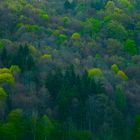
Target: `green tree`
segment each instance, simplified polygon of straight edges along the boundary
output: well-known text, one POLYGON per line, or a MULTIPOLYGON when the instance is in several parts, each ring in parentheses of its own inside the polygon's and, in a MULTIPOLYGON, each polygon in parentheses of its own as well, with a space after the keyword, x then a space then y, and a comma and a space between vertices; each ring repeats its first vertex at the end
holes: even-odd
POLYGON ((0 135, 2 139, 3 140, 16 140, 17 138, 17 131, 13 123, 6 123, 2 124, 2 126, 0 128, 0 135))
POLYGON ((58 37, 57 43, 60 45, 63 43, 65 43, 63 42, 67 39, 66 35, 62 34, 61 33, 58 37))
POLYGON ((76 32, 72 34, 71 38, 75 40, 80 39, 80 36, 82 36, 78 33, 76 32))
POLYGON ((6 101, 8 100, 6 100, 8 96, 8 95, 4 89, 0 87, 0 119, 2 119, 3 120, 5 116, 5 112, 6 114, 5 110, 6 112, 6 101))
POLYGON ((103 73, 101 69, 99 68, 92 68, 88 70, 88 73, 89 77, 95 76, 99 77, 103 76, 103 73))
POLYGON ((120 110, 124 110, 126 106, 126 100, 125 95, 121 86, 119 84, 117 87, 116 85, 115 94, 115 101, 117 106, 120 110))
POLYGON ((23 45, 19 46, 18 50, 15 56, 14 56, 12 64, 17 65, 20 67, 22 72, 26 71, 31 70, 35 67, 35 64, 34 59, 29 49, 29 47, 26 43, 26 45, 23 45))
POLYGON ((74 9, 76 6, 76 4, 74 0, 65 0, 64 5, 65 9, 74 9))
POLYGON ((26 134, 26 127, 23 115, 23 111, 20 109, 17 109, 13 110, 9 113, 8 118, 6 123, 2 124, 2 125, 0 129, 2 138, 4 139, 2 140, 15 140, 23 138, 26 134))
POLYGON ((76 139, 81 140, 92 140, 92 133, 89 131, 77 131, 75 135, 76 139))
POLYGON ((114 63, 111 67, 112 70, 116 73, 118 73, 119 69, 119 67, 115 64, 114 63))
POLYGON ((14 82, 14 78, 12 74, 6 73, 2 73, 4 74, 0 74, 0 84, 14 84, 15 80, 14 82))
POLYGON ((107 0, 93 0, 95 1, 91 1, 91 7, 96 8, 94 9, 99 10, 103 8, 104 8, 105 4, 106 4, 107 0))
POLYGON ((4 47, 3 46, 0 57, 3 65, 5 67, 9 66, 8 65, 8 58, 7 49, 4 47))
POLYGON ((51 140, 51 135, 54 128, 53 124, 50 119, 49 119, 47 115, 44 115, 39 122, 38 127, 38 131, 37 129, 38 133, 38 139, 43 140, 51 140))
POLYGON ((116 21, 114 21, 110 22, 107 26, 107 31, 108 37, 120 40, 121 41, 125 40, 127 36, 127 32, 124 26, 120 23, 116 21))
POLYGON ((126 73, 121 70, 119 70, 117 74, 117 75, 123 79, 123 80, 128 81, 129 77, 128 79, 128 76, 125 74, 126 73))
POLYGON ((3 100, 5 100, 7 96, 7 94, 3 88, 0 88, 0 101, 3 100))
POLYGON ((140 115, 136 115, 135 119, 133 120, 135 121, 134 125, 133 136, 134 140, 140 140, 140 115))
POLYGON ((94 38, 98 32, 100 32, 102 26, 102 22, 99 20, 95 18, 89 18, 84 22, 82 24, 83 27, 82 32, 83 34, 87 34, 94 38))
POLYGON ((21 71, 21 70, 18 65, 12 65, 10 68, 11 73, 20 73, 21 71))
POLYGON ((124 50, 130 54, 133 55, 137 54, 137 50, 136 46, 135 41, 131 39, 127 39, 125 43, 124 44, 124 50))

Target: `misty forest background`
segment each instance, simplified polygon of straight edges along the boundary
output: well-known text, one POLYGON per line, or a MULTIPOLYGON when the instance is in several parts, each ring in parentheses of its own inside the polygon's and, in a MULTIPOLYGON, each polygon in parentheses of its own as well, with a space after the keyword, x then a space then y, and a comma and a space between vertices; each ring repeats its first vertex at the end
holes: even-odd
POLYGON ((140 140, 140 0, 0 0, 0 140, 140 140))

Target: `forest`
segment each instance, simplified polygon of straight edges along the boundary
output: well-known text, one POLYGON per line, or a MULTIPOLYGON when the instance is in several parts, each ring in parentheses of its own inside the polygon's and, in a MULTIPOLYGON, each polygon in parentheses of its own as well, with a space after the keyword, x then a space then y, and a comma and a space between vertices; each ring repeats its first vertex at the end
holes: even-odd
POLYGON ((0 140, 140 140, 140 13, 140 0, 0 0, 0 140))

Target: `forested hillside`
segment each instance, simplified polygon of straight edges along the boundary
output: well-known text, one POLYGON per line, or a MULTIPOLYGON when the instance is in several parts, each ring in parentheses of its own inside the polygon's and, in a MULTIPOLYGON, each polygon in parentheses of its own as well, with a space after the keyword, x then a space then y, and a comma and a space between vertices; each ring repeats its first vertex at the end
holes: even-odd
POLYGON ((140 140, 140 0, 0 0, 0 140, 140 140))

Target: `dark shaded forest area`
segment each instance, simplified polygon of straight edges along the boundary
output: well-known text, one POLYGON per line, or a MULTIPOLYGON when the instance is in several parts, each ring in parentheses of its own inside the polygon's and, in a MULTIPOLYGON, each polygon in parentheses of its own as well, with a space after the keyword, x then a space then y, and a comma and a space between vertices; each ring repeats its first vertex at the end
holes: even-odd
POLYGON ((140 140, 140 13, 140 0, 0 0, 0 140, 140 140))

